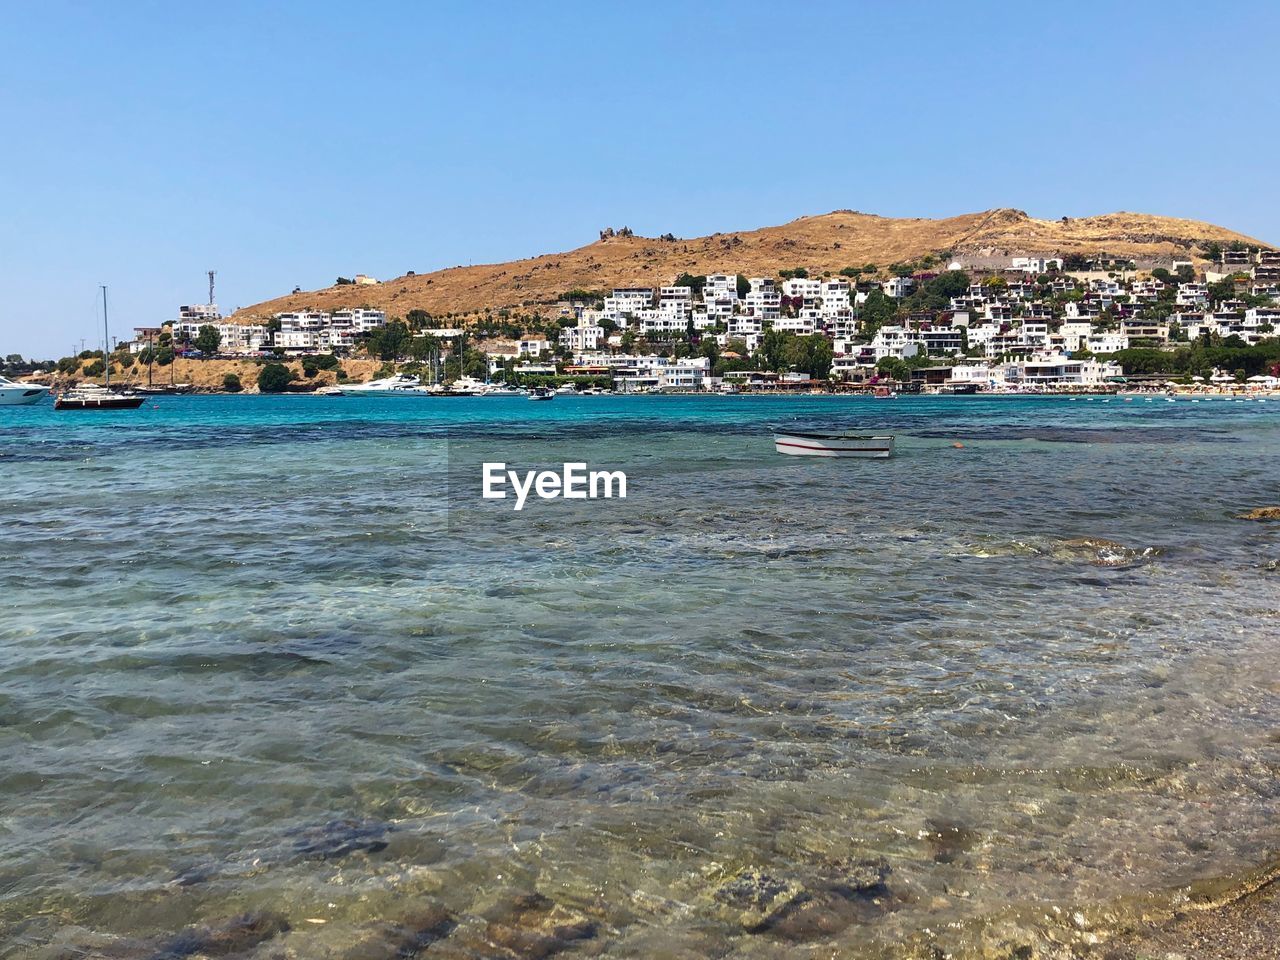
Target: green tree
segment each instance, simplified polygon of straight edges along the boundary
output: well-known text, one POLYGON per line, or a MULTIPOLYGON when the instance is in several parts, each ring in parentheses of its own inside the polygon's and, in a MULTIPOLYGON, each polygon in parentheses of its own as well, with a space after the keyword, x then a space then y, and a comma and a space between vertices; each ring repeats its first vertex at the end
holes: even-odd
POLYGON ((970 286, 970 276, 963 271, 946 271, 925 282, 913 296, 912 307, 940 310, 949 306, 952 298, 964 295, 970 286))
POLYGON ((160 348, 156 354, 156 362, 158 365, 165 366, 172 364, 175 358, 175 351, 171 345, 167 345, 160 348))
POLYGON ((736 282, 737 294, 740 299, 745 299, 750 292, 751 287, 749 279, 744 274, 736 274, 736 282))
POLYGON ((84 375, 90 377, 97 377, 102 375, 105 370, 105 365, 103 359, 95 359, 85 366, 83 370, 84 375))
POLYGON ((861 332, 867 336, 872 336, 880 327, 893 321, 897 312, 897 306, 891 297, 888 297, 881 289, 874 289, 868 295, 860 310, 861 332))
POLYGON ((369 334, 366 346, 369 356, 386 361, 394 361, 403 355, 410 342, 411 334, 406 324, 399 320, 392 320, 383 326, 376 328, 369 334))
POLYGON ((199 327, 193 346, 203 354, 211 354, 216 353, 221 343, 222 336, 215 326, 207 323, 199 327))
POLYGON ((408 351, 410 358, 419 362, 427 360, 435 356, 440 344, 439 339, 433 335, 414 336, 410 341, 408 351))
POLYGON ((234 373, 228 373, 223 376, 222 387, 223 391, 229 393, 237 393, 242 391, 243 387, 240 377, 234 373))
POLYGON ((260 369, 257 380, 258 388, 261 393, 282 393, 294 379, 296 375, 284 365, 277 363, 267 363, 260 369))
POLYGON ((905 382, 910 379, 911 368, 907 362, 899 358, 891 357, 886 357, 877 362, 876 367, 881 374, 891 379, 905 382))
POLYGON ((686 286, 691 287, 695 297, 700 296, 705 286, 706 276, 697 276, 684 272, 677 277, 674 283, 675 286, 686 286))

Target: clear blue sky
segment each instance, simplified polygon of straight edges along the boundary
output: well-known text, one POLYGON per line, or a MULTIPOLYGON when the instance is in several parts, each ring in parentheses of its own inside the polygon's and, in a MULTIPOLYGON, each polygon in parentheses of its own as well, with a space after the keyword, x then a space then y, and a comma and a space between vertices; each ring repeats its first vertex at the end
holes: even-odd
POLYGON ((57 357, 94 333, 96 284, 111 284, 113 334, 171 317, 180 303, 205 299, 205 269, 219 270, 219 302, 227 309, 362 271, 377 276, 534 255, 587 244, 605 224, 684 236, 761 226, 842 207, 899 216, 939 216, 1008 205, 1045 218, 1129 210, 1200 218, 1280 243, 1276 75, 1280 9, 1273 3, 1235 3, 1221 11, 1203 3, 989 4, 540 3, 23 3, 0 0, 0 120, 0 352, 57 357))

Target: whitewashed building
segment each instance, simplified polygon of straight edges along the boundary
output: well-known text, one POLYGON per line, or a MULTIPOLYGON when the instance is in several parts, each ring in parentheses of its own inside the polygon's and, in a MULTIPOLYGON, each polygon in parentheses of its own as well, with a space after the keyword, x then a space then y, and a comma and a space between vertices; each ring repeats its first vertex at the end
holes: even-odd
POLYGON ((618 288, 613 290, 610 296, 605 298, 601 317, 611 320, 622 327, 628 326, 631 320, 639 315, 641 311, 652 308, 655 293, 652 288, 636 287, 638 288, 618 288))
POLYGON ((882 290, 888 296, 897 299, 901 299, 909 295, 915 286, 915 282, 913 278, 907 277, 895 277, 882 283, 882 290))

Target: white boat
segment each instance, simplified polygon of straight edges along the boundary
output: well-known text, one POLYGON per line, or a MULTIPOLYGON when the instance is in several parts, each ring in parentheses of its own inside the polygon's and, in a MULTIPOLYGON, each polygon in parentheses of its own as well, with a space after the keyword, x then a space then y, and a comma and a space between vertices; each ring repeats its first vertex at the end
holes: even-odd
POLYGON ((797 456, 877 458, 889 458, 894 449, 894 437, 890 435, 861 435, 826 433, 777 432, 774 436, 776 453, 797 456))
POLYGON ((556 392, 548 387, 535 387, 529 390, 528 399, 530 400, 547 401, 554 399, 556 392))
POLYGON ((491 386, 485 382, 469 376, 462 376, 435 393, 436 396, 460 397, 471 396, 481 396, 488 395, 491 391, 491 386))
POLYGON ((399 374, 355 385, 344 385, 340 387, 343 396, 423 396, 430 395, 431 391, 420 385, 420 377, 408 374, 399 374))
POLYGON ((35 404, 48 395, 50 391, 47 386, 36 384, 16 382, 0 375, 0 405, 28 405, 35 404))
POLYGON ((556 388, 554 392, 559 395, 573 395, 577 393, 576 388, 571 385, 565 384, 556 388))

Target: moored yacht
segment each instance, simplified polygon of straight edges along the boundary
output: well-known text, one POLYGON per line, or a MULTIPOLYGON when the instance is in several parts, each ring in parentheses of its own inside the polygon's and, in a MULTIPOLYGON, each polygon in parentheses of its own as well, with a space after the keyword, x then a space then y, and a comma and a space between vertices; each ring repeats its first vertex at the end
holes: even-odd
POLYGON ((408 374, 397 374, 390 377, 373 380, 365 383, 340 386, 341 392, 344 396, 423 396, 432 393, 426 388, 421 386, 419 377, 408 374))
POLYGON ((38 402, 50 392, 48 387, 38 384, 16 382, 0 375, 0 405, 30 405, 38 402))
POLYGON ((455 380, 435 395, 453 397, 480 396, 488 395, 491 391, 490 385, 473 377, 463 376, 455 380))
POLYGON ((116 390, 111 390, 111 359, 109 349, 110 339, 107 314, 107 287, 102 285, 104 323, 104 362, 105 381, 103 385, 85 384, 74 387, 58 396, 55 401, 55 410, 68 410, 73 411, 138 409, 147 397, 127 388, 116 390))
POLYGON ((55 410, 105 410, 136 409, 145 402, 146 397, 131 390, 112 390, 106 386, 94 384, 85 384, 70 389, 57 397, 55 403, 55 410))

